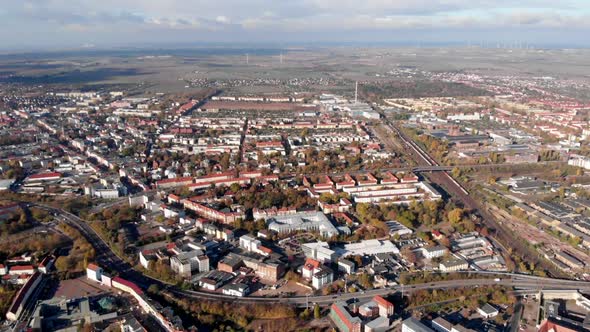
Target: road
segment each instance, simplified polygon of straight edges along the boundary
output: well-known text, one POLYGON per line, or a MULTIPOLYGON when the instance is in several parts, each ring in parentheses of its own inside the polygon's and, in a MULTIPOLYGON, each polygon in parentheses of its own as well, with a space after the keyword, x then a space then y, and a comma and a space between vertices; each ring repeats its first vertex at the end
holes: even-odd
POLYGON ((519 331, 520 327, 520 323, 524 308, 524 306, 521 300, 519 299, 515 306, 514 313, 510 321, 509 326, 509 332, 515 332, 519 331))
MULTIPOLYGON (((504 286, 522 290, 558 289, 563 290, 579 290, 590 291, 590 283, 581 281, 554 279, 532 276, 507 273, 497 273, 503 278, 497 279, 490 278, 490 273, 482 272, 478 274, 486 277, 474 279, 462 279, 403 286, 399 285, 393 287, 370 290, 363 292, 321 296, 301 296, 280 298, 252 297, 239 298, 222 294, 197 291, 187 291, 142 274, 141 272, 134 270, 130 264, 116 255, 112 250, 85 221, 70 213, 50 206, 36 204, 36 205, 59 215, 63 221, 79 230, 95 249, 96 253, 96 261, 99 265, 117 273, 121 277, 137 284, 145 290, 152 284, 157 284, 160 288, 178 296, 198 300, 218 300, 248 304, 255 303, 275 304, 279 303, 304 307, 309 303, 317 303, 325 307, 338 300, 369 299, 376 295, 384 296, 398 292, 410 293, 417 290, 440 289, 486 286, 504 286)), ((471 271, 471 274, 478 273, 471 271)))

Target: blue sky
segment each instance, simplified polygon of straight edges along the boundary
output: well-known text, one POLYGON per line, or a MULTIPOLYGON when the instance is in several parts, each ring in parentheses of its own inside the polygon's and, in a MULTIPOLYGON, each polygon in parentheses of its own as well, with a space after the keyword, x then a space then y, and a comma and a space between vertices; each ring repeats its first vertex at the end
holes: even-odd
POLYGON ((523 41, 533 44, 565 44, 584 45, 590 42, 590 0, 359 0, 99 0, 4 0, 0 12, 2 49, 26 49, 128 46, 209 42, 275 43, 370 42, 394 43, 411 41, 422 42, 502 42, 523 41))

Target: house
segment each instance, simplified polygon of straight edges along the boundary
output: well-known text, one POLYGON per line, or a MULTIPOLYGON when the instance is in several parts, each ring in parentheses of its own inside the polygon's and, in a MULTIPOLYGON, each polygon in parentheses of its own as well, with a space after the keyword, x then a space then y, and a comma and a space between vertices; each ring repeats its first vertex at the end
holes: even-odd
POLYGON ((316 271, 320 268, 321 264, 320 262, 311 258, 307 258, 302 268, 302 277, 307 280, 311 280, 315 271, 316 271))
POLYGON ((497 316, 499 313, 499 311, 494 307, 488 303, 486 303, 486 304, 479 308, 477 310, 480 315, 486 319, 492 318, 497 316))
POLYGON ((438 241, 439 240, 440 240, 445 237, 444 236, 441 232, 437 230, 433 230, 431 233, 434 239, 438 241))

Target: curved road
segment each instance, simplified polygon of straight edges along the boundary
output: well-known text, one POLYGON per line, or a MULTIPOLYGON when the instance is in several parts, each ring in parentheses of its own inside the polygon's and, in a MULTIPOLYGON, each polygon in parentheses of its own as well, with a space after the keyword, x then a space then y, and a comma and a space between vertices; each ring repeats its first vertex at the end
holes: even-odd
MULTIPOLYGON (((309 303, 316 303, 320 305, 329 305, 337 300, 368 299, 376 295, 384 296, 398 292, 409 293, 416 290, 437 289, 445 289, 467 287, 490 286, 496 285, 525 290, 558 289, 563 290, 579 290, 590 291, 590 283, 581 281, 554 279, 533 276, 501 273, 501 279, 484 278, 478 279, 463 279, 443 281, 411 285, 402 285, 386 288, 370 290, 365 292, 347 293, 337 295, 317 296, 276 297, 272 298, 260 297, 249 297, 239 298, 221 294, 196 291, 186 291, 157 279, 147 276, 136 270, 127 262, 116 255, 112 250, 85 221, 70 213, 60 209, 40 204, 34 204, 61 216, 64 222, 80 231, 83 235, 96 250, 96 260, 99 265, 116 272, 123 278, 131 281, 145 289, 153 283, 178 296, 194 299, 209 300, 219 300, 244 303, 278 303, 301 306, 305 306, 309 303)), ((485 276, 491 273, 480 273, 485 276)))

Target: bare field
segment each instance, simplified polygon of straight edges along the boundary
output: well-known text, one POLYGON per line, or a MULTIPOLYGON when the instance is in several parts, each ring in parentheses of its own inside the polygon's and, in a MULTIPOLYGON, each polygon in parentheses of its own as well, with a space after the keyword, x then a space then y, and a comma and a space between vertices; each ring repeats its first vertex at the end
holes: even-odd
POLYGON ((270 91, 351 90, 350 83, 355 80, 374 81, 383 81, 395 79, 387 74, 397 68, 417 68, 427 71, 462 71, 490 75, 552 76, 556 77, 586 79, 590 76, 590 50, 483 49, 479 48, 346 48, 333 48, 251 50, 245 49, 219 50, 196 49, 192 50, 130 51, 71 53, 50 53, 31 55, 0 55, 0 82, 46 85, 80 86, 107 85, 130 85, 135 91, 164 92, 183 92, 195 87, 188 82, 233 80, 237 83, 225 85, 220 89, 244 92, 270 91), (300 85, 292 83, 294 79, 310 81, 300 85), (317 83, 318 79, 330 79, 328 83, 317 83))

